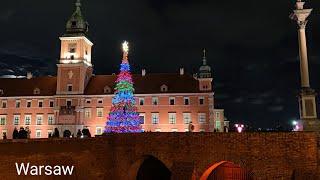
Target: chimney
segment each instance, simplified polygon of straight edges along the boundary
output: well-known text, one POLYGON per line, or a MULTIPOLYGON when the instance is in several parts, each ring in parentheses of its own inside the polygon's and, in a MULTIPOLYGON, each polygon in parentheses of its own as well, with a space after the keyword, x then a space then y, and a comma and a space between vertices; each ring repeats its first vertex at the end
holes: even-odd
POLYGON ((32 79, 33 78, 33 74, 31 72, 27 72, 27 79, 32 79))
POLYGON ((180 68, 180 75, 184 75, 184 68, 180 68))
POLYGON ((144 69, 142 69, 142 76, 145 76, 146 74, 146 70, 144 69))

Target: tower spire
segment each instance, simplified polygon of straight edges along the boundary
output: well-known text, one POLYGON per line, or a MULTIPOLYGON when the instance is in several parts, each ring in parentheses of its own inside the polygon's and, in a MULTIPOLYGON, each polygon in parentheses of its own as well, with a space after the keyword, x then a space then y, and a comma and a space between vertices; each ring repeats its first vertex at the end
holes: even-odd
POLYGON ((80 0, 76 0, 75 4, 76 8, 76 9, 68 21, 66 27, 66 32, 65 36, 83 36, 87 35, 88 31, 88 23, 84 18, 82 15, 81 8, 81 2, 80 0))
POLYGON ((125 40, 122 44, 123 56, 123 62, 128 63, 128 59, 129 47, 129 43, 126 41, 125 40))
POLYGON ((203 52, 203 64, 204 66, 207 65, 206 54, 206 49, 204 47, 203 52))

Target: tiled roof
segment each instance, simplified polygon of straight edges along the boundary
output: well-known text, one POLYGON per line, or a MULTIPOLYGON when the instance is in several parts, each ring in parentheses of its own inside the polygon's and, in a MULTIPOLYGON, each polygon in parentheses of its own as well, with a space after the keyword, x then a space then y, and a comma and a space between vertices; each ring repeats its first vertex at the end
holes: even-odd
MULTIPOLYGON (((199 82, 190 75, 168 74, 147 74, 144 76, 136 74, 133 77, 135 92, 137 94, 142 94, 165 93, 195 93, 199 92, 199 82), (161 92, 161 86, 165 84, 168 88, 168 92, 161 92)), ((104 94, 104 87, 109 86, 112 90, 113 94, 113 89, 115 85, 115 81, 117 77, 116 75, 97 75, 92 77, 85 91, 85 94, 90 95, 104 94)))
MULTIPOLYGON (((136 94, 142 94, 165 93, 199 93, 199 82, 190 75, 168 74, 146 74, 146 76, 138 75, 133 75, 134 86, 136 94), (162 92, 160 87, 165 85, 169 88, 166 92, 162 92)), ((0 78, 0 91, 3 90, 2 97, 27 96, 52 96, 56 94, 56 85, 57 77, 36 77, 31 79, 21 78, 0 78), (37 87, 40 91, 40 94, 34 94, 34 91, 37 87)), ((110 94, 114 93, 113 89, 115 85, 116 75, 94 75, 90 80, 85 90, 85 95, 94 95, 107 94, 104 91, 105 87, 109 87, 111 90, 110 94)))
POLYGON ((55 77, 38 77, 36 78, 27 79, 25 78, 0 78, 0 92, 2 89, 3 93, 3 95, 1 92, 0 96, 4 97, 21 96, 51 96, 56 94, 56 84, 57 78, 55 77), (34 94, 34 91, 37 87, 40 91, 41 92, 38 94, 34 94))

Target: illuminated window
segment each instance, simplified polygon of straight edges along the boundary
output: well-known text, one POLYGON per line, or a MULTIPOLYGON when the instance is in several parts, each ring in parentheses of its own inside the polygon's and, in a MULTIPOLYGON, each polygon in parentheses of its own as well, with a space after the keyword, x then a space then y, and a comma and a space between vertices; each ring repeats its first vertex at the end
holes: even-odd
POLYGON ((69 53, 75 53, 76 52, 76 48, 77 44, 75 43, 71 43, 67 46, 69 46, 68 49, 69 49, 69 53))
POLYGON ((183 116, 184 124, 189 124, 191 121, 191 113, 183 113, 183 116))
POLYGON ((206 113, 198 113, 198 122, 201 124, 206 123, 206 113))
POLYGON ((90 108, 86 108, 85 111, 85 118, 91 118, 91 109, 90 108))
POLYGON ((6 115, 0 115, 0 125, 6 125, 6 115))
POLYGON ((2 136, 0 136, 2 140, 3 138, 3 136, 6 135, 7 137, 7 130, 2 130, 1 135, 2 136))
POLYGON ((154 105, 158 105, 159 104, 159 100, 158 97, 152 97, 152 104, 154 105))
POLYGON ((42 125, 43 123, 43 115, 36 115, 36 125, 42 125))
POLYGON ((159 113, 152 113, 152 124, 159 124, 159 113))
POLYGON ((53 135, 53 131, 54 130, 51 129, 47 130, 47 134, 49 138, 50 137, 53 135))
POLYGON ((184 97, 184 105, 189 105, 190 103, 190 98, 188 97, 184 97))
POLYGON ((31 115, 25 115, 25 125, 30 125, 31 123, 31 115))
POLYGON ((7 101, 2 101, 2 108, 7 108, 7 101))
POLYGON ((216 119, 220 119, 220 112, 216 112, 216 119))
POLYGON ((19 125, 20 123, 20 115, 14 115, 14 125, 19 125))
POLYGON ((175 105, 175 98, 174 97, 170 97, 169 100, 169 104, 171 105, 175 105))
POLYGON ((3 95, 4 94, 4 90, 2 89, 0 89, 0 95, 3 95))
POLYGON ((97 108, 97 117, 103 117, 103 108, 97 108))
POLYGON ((20 108, 21 102, 20 100, 17 100, 15 106, 17 107, 15 108, 20 108))
POLYGON ((102 135, 103 131, 102 132, 102 127, 96 127, 96 135, 102 135))
POLYGON ((169 113, 169 124, 176 124, 176 113, 169 113))
POLYGON ((139 113, 140 121, 141 124, 145 124, 145 113, 139 113))
POLYGON ((54 116, 55 115, 52 114, 48 115, 48 125, 52 125, 56 123, 55 122, 54 116))
POLYGON ((220 121, 216 121, 216 129, 220 130, 221 128, 221 122, 220 121))
POLYGON ((42 131, 40 130, 36 130, 36 138, 41 138, 41 135, 42 131))

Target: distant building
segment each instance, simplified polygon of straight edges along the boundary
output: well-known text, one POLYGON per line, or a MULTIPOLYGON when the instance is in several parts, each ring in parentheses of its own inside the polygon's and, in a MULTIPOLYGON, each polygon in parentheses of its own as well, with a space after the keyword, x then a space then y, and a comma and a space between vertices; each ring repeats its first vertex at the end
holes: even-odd
MULTIPOLYGON (((93 69, 91 57, 91 50, 93 43, 89 40, 87 35, 89 28, 81 13, 79 0, 76 4, 76 10, 67 23, 66 32, 61 38, 61 50, 56 77, 34 77, 30 74, 25 78, 18 78, 14 79, 6 78, 0 78, 0 133, 7 133, 7 137, 11 139, 14 128, 29 127, 31 131, 31 138, 46 138, 57 127, 62 135, 66 129, 76 136, 78 129, 88 128, 92 134, 98 135, 103 133, 108 114, 110 109, 115 86, 116 75, 93 75, 93 69)), ((133 75, 137 104, 140 115, 144 122, 143 127, 144 131, 161 132, 187 132, 190 120, 194 126, 194 132, 205 131, 204 132, 223 131, 224 127, 224 110, 214 108, 214 96, 211 69, 207 64, 204 56, 202 65, 197 76, 185 74, 183 67, 179 73, 165 74, 150 74, 143 70, 141 74, 133 75)))

